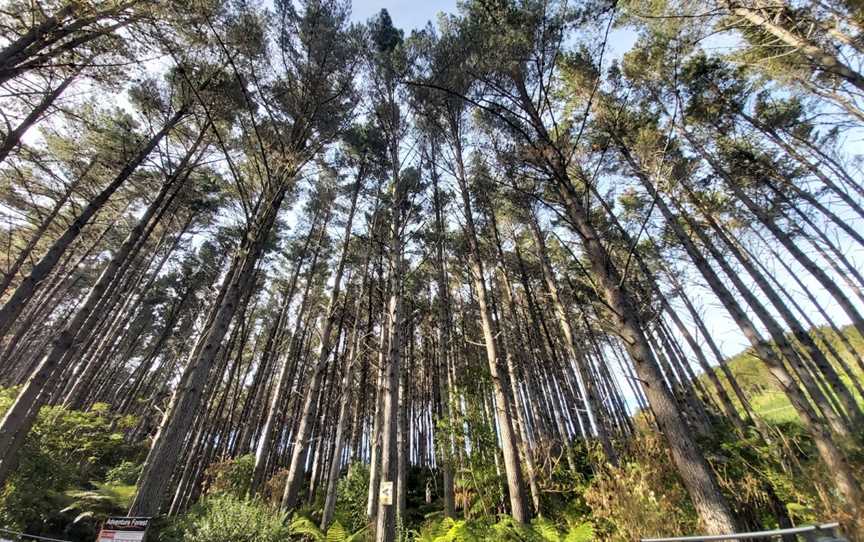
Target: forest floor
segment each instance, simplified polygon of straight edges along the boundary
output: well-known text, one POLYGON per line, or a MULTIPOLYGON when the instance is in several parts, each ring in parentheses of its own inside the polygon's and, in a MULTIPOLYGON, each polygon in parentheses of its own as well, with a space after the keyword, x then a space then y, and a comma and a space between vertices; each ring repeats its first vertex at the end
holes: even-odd
MULTIPOLYGON (((524 528, 502 513, 505 499, 495 468, 472 462, 473 472, 462 472, 457 487, 461 520, 444 520, 438 496, 426 503, 425 490, 432 474, 412 468, 409 477, 408 506, 399 541, 495 540, 573 542, 596 540, 625 541, 644 535, 698 533, 698 522, 661 441, 648 430, 621 444, 622 466, 591 467, 591 450, 574 447, 579 472, 568 472, 561 461, 540 475, 545 515, 524 528)), ((124 514, 132 498, 146 443, 125 443, 123 433, 134 421, 114 417, 107 405, 96 405, 90 412, 70 411, 57 406, 43 409, 18 471, 0 494, 0 527, 73 541, 92 541, 103 517, 124 514)), ((830 490, 789 401, 777 388, 761 363, 747 351, 731 357, 727 362, 758 416, 799 451, 794 469, 783 463, 775 452, 752 437, 743 438, 721 430, 715 441, 704 443, 723 487, 752 525, 770 525, 773 520, 766 504, 765 488, 771 486, 797 524, 834 519, 840 511, 831 504, 830 490)), ((363 465, 353 465, 339 483, 337 518, 340 522, 331 534, 317 531, 318 504, 316 500, 291 518, 275 512, 277 498, 247 500, 251 455, 210 465, 204 498, 185 515, 171 521, 154 539, 159 541, 234 542, 256 530, 256 541, 298 539, 346 542, 365 539, 370 529, 365 523, 365 502, 369 470, 363 465)), ((819 330, 838 352, 843 352, 858 378, 864 377, 854 356, 831 330, 819 330)), ((864 339, 850 328, 842 330, 855 351, 864 354, 864 339)), ((0 415, 15 397, 15 389, 0 389, 0 415)), ((858 473, 864 473, 864 458, 857 451, 849 456, 858 473)), ((645 422, 636 415, 637 426, 645 422)))

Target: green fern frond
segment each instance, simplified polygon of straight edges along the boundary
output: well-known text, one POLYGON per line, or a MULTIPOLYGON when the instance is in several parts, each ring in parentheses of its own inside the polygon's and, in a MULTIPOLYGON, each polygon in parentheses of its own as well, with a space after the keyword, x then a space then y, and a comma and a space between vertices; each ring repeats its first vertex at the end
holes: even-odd
POLYGON ((563 542, 590 542, 595 539, 593 525, 589 522, 585 522, 578 525, 571 524, 567 534, 563 539, 563 542))
POLYGON ((330 527, 326 533, 326 542, 345 542, 347 538, 347 533, 342 525, 336 520, 330 527))
POLYGON ((365 527, 352 534, 346 536, 344 542, 359 542, 364 539, 366 533, 366 529, 365 527))
POLYGON ((290 533, 293 535, 301 535, 310 537, 317 542, 330 542, 328 538, 312 520, 304 516, 295 515, 288 528, 290 533))
POLYGON ((561 542, 562 538, 556 526, 549 520, 545 518, 537 518, 532 521, 532 530, 546 542, 561 542))

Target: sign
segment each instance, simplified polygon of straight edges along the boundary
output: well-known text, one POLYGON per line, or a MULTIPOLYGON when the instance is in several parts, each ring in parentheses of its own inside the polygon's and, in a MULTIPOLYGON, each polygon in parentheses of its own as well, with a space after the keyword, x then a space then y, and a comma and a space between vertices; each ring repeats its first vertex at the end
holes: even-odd
POLYGON ((147 517, 109 517, 105 522, 97 538, 97 542, 138 542, 143 541, 150 522, 151 518, 147 517))
POLYGON ((380 485, 379 498, 381 504, 386 505, 393 505, 393 481, 381 481, 380 485))

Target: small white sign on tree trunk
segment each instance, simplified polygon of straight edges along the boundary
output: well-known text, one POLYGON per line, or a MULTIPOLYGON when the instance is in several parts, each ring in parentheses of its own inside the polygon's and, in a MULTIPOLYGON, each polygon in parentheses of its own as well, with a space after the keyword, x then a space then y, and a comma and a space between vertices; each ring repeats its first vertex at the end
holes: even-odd
POLYGON ((379 499, 382 504, 387 505, 393 505, 393 481, 381 481, 379 493, 379 499))

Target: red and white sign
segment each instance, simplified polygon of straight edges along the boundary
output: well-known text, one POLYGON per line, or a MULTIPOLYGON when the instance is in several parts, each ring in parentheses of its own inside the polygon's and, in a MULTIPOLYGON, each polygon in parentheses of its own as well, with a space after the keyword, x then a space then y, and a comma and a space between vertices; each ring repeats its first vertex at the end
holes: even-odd
POLYGON ((97 538, 97 542, 139 542, 143 541, 151 518, 147 517, 109 517, 105 522, 97 538))

